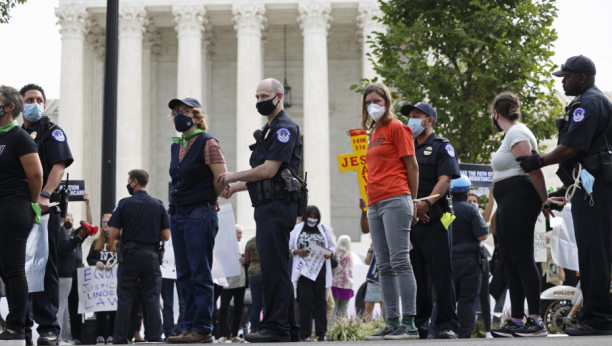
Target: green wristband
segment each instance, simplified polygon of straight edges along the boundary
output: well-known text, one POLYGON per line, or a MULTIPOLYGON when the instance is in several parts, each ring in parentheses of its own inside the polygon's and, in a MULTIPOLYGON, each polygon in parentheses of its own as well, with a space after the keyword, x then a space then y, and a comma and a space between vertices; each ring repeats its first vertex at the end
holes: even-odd
POLYGON ((34 210, 35 214, 35 220, 34 218, 35 223, 40 225, 41 223, 41 210, 37 203, 31 203, 32 209, 34 210))

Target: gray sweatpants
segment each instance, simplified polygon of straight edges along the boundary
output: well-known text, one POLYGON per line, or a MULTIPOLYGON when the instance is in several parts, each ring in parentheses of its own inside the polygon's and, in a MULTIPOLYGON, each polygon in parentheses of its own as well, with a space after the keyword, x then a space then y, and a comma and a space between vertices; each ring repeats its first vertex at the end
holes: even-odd
POLYGON ((410 232, 414 209, 411 195, 406 194, 386 199, 369 207, 368 216, 371 237, 374 247, 382 292, 385 304, 387 318, 400 318, 399 299, 401 295, 402 315, 416 315, 416 283, 409 255, 410 241, 410 232))

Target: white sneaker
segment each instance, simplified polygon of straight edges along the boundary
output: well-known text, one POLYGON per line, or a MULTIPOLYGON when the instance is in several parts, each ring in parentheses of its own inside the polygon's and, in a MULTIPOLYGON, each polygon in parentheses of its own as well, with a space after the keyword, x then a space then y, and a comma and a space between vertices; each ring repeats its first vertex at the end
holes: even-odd
POLYGON ((226 343, 226 338, 224 337, 219 338, 216 342, 217 343, 226 343))
POLYGON ((104 337, 100 336, 98 337, 97 337, 96 341, 96 345, 105 345, 105 341, 104 337))
POLYGON ((241 338, 237 336, 231 339, 231 343, 248 343, 248 342, 241 338))

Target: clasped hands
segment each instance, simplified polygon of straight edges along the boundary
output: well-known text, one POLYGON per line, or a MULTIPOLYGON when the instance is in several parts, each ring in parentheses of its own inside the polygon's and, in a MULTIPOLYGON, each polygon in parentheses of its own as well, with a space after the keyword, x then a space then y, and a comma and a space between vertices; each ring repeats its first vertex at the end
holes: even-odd
POLYGON ((226 172, 219 174, 216 180, 221 186, 225 186, 223 191, 220 195, 220 197, 227 199, 231 198, 232 196, 236 191, 235 191, 231 188, 230 183, 233 183, 238 181, 237 176, 238 178, 237 173, 231 172, 226 172))

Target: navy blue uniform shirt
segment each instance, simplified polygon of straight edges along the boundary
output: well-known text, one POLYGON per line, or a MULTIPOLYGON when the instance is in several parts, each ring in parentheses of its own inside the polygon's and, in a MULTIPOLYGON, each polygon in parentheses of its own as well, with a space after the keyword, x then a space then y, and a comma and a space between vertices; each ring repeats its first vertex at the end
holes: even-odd
POLYGON ((422 198, 430 195, 438 181, 438 177, 444 175, 450 175, 452 180, 460 177, 460 172, 455 150, 448 139, 436 137, 434 132, 422 143, 419 146, 415 137, 415 151, 416 157, 419 167, 419 186, 417 198, 422 198))
POLYGON ((581 162, 584 157, 592 155, 606 149, 606 140, 602 134, 605 129, 607 129, 606 137, 612 149, 612 126, 608 127, 608 124, 612 115, 612 104, 602 92, 593 84, 585 89, 581 95, 576 96, 572 102, 565 109, 564 123, 559 132, 558 145, 564 145, 581 151, 572 161, 581 162))
POLYGON ((150 197, 139 219, 136 220, 148 196, 147 192, 143 190, 135 191, 133 196, 123 199, 119 202, 112 214, 112 218, 108 221, 109 226, 122 230, 121 243, 134 242, 147 245, 155 245, 159 244, 162 230, 169 228, 169 220, 168 215, 162 202, 156 198, 150 197), (137 221, 136 225, 133 224, 137 221))
POLYGON ((488 229, 483 217, 476 206, 467 202, 467 196, 462 196, 454 195, 452 199, 454 211, 456 218, 453 222, 452 234, 453 244, 453 253, 469 253, 478 251, 478 247, 480 242, 477 238, 481 237, 488 234, 488 229))
POLYGON ((22 127, 34 140, 37 146, 43 169, 43 189, 46 185, 48 176, 54 165, 61 161, 65 161, 65 167, 68 168, 74 161, 67 141, 67 137, 64 131, 58 126, 50 121, 47 125, 40 124, 43 119, 48 120, 48 117, 44 116, 38 121, 31 124, 29 128, 22 127))
MULTIPOLYGON (((266 160, 283 161, 282 168, 289 166, 295 174, 299 174, 302 149, 302 142, 299 127, 282 109, 270 124, 266 124, 262 130, 264 136, 263 143, 265 148, 258 144, 255 147, 250 158, 250 164, 252 168, 262 165, 266 160)), ((280 177, 281 168, 275 177, 280 177)))

